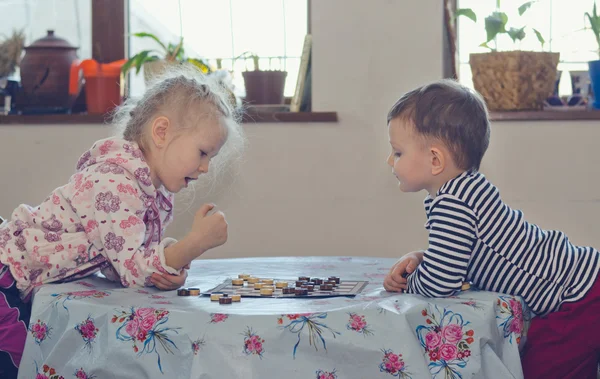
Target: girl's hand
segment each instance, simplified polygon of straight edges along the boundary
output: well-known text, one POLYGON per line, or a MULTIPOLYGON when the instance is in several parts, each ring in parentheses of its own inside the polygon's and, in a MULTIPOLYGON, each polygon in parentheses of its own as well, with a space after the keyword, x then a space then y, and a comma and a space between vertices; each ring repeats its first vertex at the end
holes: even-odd
POLYGON ((190 233, 192 235, 192 239, 201 249, 202 253, 210 249, 221 245, 225 243, 227 239, 228 233, 227 234, 228 225, 222 212, 218 211, 212 214, 207 214, 216 206, 213 204, 204 204, 197 212, 190 233))
POLYGON ((179 275, 175 275, 159 273, 152 273, 151 277, 151 281, 158 289, 166 291, 172 290, 176 290, 184 285, 187 278, 187 271, 190 267, 188 263, 188 265, 184 266, 184 270, 179 275))

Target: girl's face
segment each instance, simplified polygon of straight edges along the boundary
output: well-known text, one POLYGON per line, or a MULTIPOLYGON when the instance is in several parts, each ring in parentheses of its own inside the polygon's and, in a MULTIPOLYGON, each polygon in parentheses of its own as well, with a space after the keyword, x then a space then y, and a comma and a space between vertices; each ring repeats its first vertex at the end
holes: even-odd
POLYGON ((201 118, 201 125, 196 125, 188 129, 178 130, 167 117, 161 116, 154 121, 152 132, 154 144, 150 160, 148 161, 154 186, 158 189, 162 184, 169 192, 176 193, 187 187, 189 183, 197 179, 200 175, 208 172, 211 160, 217 155, 227 138, 227 131, 224 116, 201 118))

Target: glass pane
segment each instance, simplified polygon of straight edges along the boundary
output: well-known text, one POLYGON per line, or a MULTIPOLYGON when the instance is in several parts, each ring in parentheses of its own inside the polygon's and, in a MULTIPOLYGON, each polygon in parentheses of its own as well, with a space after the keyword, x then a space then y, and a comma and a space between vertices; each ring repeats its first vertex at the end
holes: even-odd
MULTIPOLYGON (((260 64, 261 69, 284 69, 288 71, 285 96, 293 96, 302 48, 307 29, 307 0, 222 0, 218 1, 198 0, 181 0, 181 20, 178 2, 167 2, 160 0, 130 0, 130 32, 150 32, 167 41, 177 44, 181 31, 184 37, 184 46, 187 56, 206 58, 214 67, 219 58, 223 69, 234 69, 233 78, 237 94, 244 97, 242 70, 253 69, 251 60, 245 61, 241 59, 233 63, 233 58, 249 50, 261 57, 260 64)), ((130 57, 144 49, 156 48, 157 44, 152 40, 132 37, 130 41, 130 57)), ((142 75, 131 75, 131 95, 139 95, 145 90, 142 75)))
POLYGON ((2 18, 0 25, 0 41, 6 36, 12 35, 13 30, 24 30, 26 37, 26 46, 47 35, 47 30, 54 30, 56 36, 67 40, 70 44, 79 47, 77 54, 80 59, 91 58, 91 0, 6 0, 0 2, 0 14, 2 18))

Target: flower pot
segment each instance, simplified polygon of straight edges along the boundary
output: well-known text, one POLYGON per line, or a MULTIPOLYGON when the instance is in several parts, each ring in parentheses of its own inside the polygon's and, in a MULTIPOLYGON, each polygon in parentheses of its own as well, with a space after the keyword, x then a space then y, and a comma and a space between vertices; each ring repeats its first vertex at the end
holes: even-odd
POLYGON ((144 79, 146 86, 156 77, 161 75, 165 70, 170 63, 163 59, 157 60, 145 62, 142 67, 143 67, 144 79))
POLYGON ((559 53, 520 51, 508 51, 504 52, 476 53, 470 55, 470 62, 473 78, 474 87, 486 100, 488 108, 492 111, 541 110, 546 99, 552 94, 556 79, 559 53))
POLYGON ((594 109, 600 109, 600 60, 596 60, 588 62, 589 70, 589 74, 591 82, 594 101, 592 105, 594 109))
POLYGON ((242 73, 244 80, 246 91, 246 96, 245 101, 250 104, 284 104, 284 94, 285 80, 287 75, 287 71, 268 71, 256 70, 254 71, 246 71, 242 73))

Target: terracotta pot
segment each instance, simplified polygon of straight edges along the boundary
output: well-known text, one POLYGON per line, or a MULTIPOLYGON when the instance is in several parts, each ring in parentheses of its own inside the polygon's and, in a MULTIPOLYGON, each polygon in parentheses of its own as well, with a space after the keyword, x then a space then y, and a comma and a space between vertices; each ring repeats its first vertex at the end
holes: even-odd
POLYGON ((53 30, 49 30, 47 36, 36 41, 29 46, 24 48, 26 52, 20 64, 21 78, 24 100, 23 107, 50 108, 62 108, 69 110, 78 94, 69 95, 69 85, 70 69, 73 62, 77 61, 76 47, 69 44, 66 40, 56 37, 53 30))

